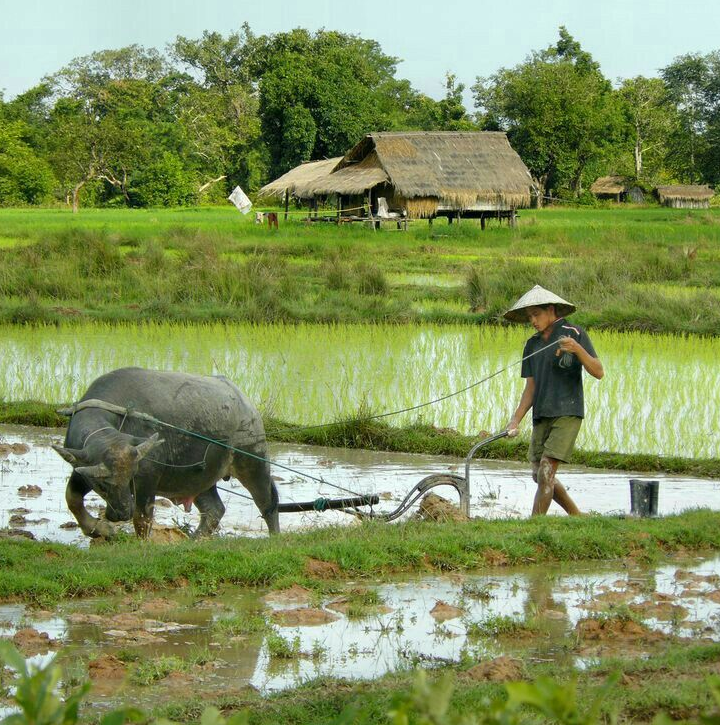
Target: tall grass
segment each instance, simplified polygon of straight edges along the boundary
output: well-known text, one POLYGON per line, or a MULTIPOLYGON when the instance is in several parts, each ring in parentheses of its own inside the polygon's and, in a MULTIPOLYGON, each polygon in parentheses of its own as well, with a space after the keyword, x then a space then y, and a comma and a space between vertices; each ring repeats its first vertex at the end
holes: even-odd
MULTIPOLYGON (((519 360, 529 330, 518 327, 507 328, 448 326, 231 324, 181 325, 153 323, 124 326, 99 324, 35 327, 1 326, 5 362, 0 369, 0 398, 6 401, 32 399, 55 403, 77 400, 95 377, 114 368, 131 365, 208 374, 224 374, 238 384, 268 415, 303 424, 315 424, 352 416, 361 408, 375 412, 401 409, 448 394, 519 360)), ((720 375, 716 361, 720 353, 720 339, 598 331, 590 333, 607 372, 602 382, 586 377, 586 419, 578 445, 589 450, 707 458, 720 457, 720 375)), ((491 381, 461 395, 422 410, 386 419, 395 426, 414 422, 419 417, 440 427, 453 427, 467 434, 503 428, 519 400, 523 382, 517 365, 491 381)))
POLYGON ((387 321, 492 322, 527 288, 539 282, 579 304, 578 323, 617 329, 713 334, 720 326, 720 210, 689 214, 681 210, 544 210, 524 212, 517 231, 495 226, 483 232, 470 220, 456 226, 415 222, 407 233, 373 232, 363 227, 304 225, 297 218, 283 223, 277 233, 254 225, 228 208, 185 210, 87 210, 75 218, 58 210, 0 210, 0 237, 18 241, 4 246, 0 258, 0 320, 17 323, 81 318, 112 321, 173 320, 376 322, 387 321))

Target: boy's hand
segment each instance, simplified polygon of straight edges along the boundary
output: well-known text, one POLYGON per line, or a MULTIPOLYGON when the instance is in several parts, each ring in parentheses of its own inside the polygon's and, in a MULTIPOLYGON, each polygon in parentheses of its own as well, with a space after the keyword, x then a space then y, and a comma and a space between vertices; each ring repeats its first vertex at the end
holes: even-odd
POLYGON ((576 354, 584 348, 573 338, 568 336, 564 336, 559 339, 559 348, 556 352, 556 357, 566 352, 569 352, 573 354, 576 354))
POLYGON ((513 438, 519 436, 519 431, 518 424, 513 421, 511 421, 506 428, 507 432, 509 438, 513 438))

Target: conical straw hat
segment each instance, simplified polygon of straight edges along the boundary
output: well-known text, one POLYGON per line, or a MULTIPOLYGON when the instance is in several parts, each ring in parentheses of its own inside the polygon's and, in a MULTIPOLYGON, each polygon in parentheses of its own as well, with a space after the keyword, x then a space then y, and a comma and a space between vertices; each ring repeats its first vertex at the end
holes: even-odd
POLYGON ((536 285, 519 299, 504 315, 506 319, 516 322, 527 322, 527 316, 526 312, 527 308, 537 306, 549 304, 555 305, 556 313, 558 317, 564 317, 576 311, 575 306, 552 292, 538 285, 536 285))

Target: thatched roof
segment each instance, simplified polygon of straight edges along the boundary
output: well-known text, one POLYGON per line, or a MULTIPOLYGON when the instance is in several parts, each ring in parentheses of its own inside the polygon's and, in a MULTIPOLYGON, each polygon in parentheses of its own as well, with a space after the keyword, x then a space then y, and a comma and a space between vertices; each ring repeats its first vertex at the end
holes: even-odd
POLYGON ((309 199, 315 196, 314 189, 338 164, 342 157, 335 157, 328 159, 305 162, 289 171, 274 181, 261 188, 258 193, 258 197, 277 197, 282 198, 286 191, 291 195, 301 199, 309 199))
POLYGON ((660 202, 664 204, 666 200, 689 201, 703 201, 708 200, 714 195, 714 191, 707 185, 673 185, 669 186, 658 186, 657 191, 660 202))
POLYGON ((612 175, 598 178, 590 187, 590 192, 596 195, 616 195, 624 193, 628 190, 628 185, 625 177, 617 175, 612 175))
POLYGON ((500 204, 516 207, 529 206, 531 189, 533 184, 529 171, 502 132, 382 132, 369 134, 344 156, 333 173, 327 178, 328 186, 324 191, 328 192, 338 178, 349 186, 352 178, 357 181, 352 193, 360 193, 366 176, 369 182, 362 190, 369 188, 380 180, 382 171, 397 195, 409 200, 433 198, 441 205, 464 209, 483 203, 500 204))

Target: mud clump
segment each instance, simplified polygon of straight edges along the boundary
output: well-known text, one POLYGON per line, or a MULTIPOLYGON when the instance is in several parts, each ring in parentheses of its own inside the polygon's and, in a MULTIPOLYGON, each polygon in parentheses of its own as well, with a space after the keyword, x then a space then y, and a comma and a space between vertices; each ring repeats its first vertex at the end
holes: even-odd
POLYGON ((59 528, 62 529, 69 530, 73 530, 79 528, 79 525, 75 522, 73 521, 69 521, 62 524, 60 524, 59 528))
POLYGON ((274 591, 269 593, 264 597, 264 601, 268 602, 283 603, 288 603, 309 604, 313 597, 313 591, 300 585, 295 584, 286 589, 274 591))
POLYGON ((58 644, 55 640, 52 640, 46 632, 41 632, 33 628, 24 628, 17 631, 14 635, 12 639, 13 644, 26 656, 30 656, 47 653, 49 650, 57 648, 58 644))
POLYGON ((449 604, 441 600, 438 600, 433 608, 430 612, 431 616, 438 622, 443 622, 450 619, 458 618, 464 614, 464 610, 449 604))
POLYGON ((139 608, 143 613, 150 614, 162 614, 177 608, 177 604, 163 597, 158 597, 141 603, 139 608))
POLYGON ((578 621, 576 631, 581 639, 591 641, 601 641, 612 640, 618 643, 623 642, 654 641, 664 637, 661 633, 651 631, 645 626, 631 619, 617 618, 602 619, 598 618, 589 618, 578 621))
POLYGON ((189 538, 187 534, 179 528, 170 526, 164 526, 156 524, 152 527, 148 541, 158 544, 170 544, 183 542, 188 540, 189 538))
POLYGON ((501 656, 489 661, 481 663, 468 670, 461 675, 463 679, 475 681, 503 682, 516 681, 521 680, 523 676, 522 664, 519 660, 506 656, 501 656))
POLYGON ((470 519, 460 511, 458 507, 446 499, 434 493, 427 493, 421 501, 416 517, 417 520, 440 522, 465 522, 470 519))
POLYGON ((16 528, 10 528, 6 529, 0 529, 0 539, 23 539, 35 540, 36 537, 30 532, 22 529, 16 528))
POLYGON ((509 560, 506 554, 502 551, 491 548, 487 548, 482 553, 482 557, 485 563, 490 566, 506 566, 509 564, 509 560))
POLYGON ((113 655, 103 655, 94 660, 91 660, 88 664, 88 673, 91 680, 108 681, 108 680, 115 681, 124 679, 126 675, 126 664, 113 655))
POLYGON ((29 498, 33 498, 42 495, 42 489, 39 485, 31 484, 20 486, 17 490, 21 497, 29 498))
POLYGON ((674 604, 669 601, 661 601, 653 603, 642 603, 629 605, 630 610, 639 614, 645 618, 653 618, 662 621, 677 621, 685 619, 689 613, 688 609, 680 605, 674 604))
POLYGON ((5 458, 10 454, 19 455, 23 455, 27 453, 31 448, 26 444, 17 442, 10 444, 0 444, 0 458, 5 458))
POLYGON ((327 624, 340 618, 336 615, 323 609, 311 608, 296 608, 292 609, 280 610, 272 612, 271 617, 275 622, 281 626, 287 627, 298 626, 317 626, 327 624))
POLYGON ((305 563, 304 569, 306 574, 312 577, 322 579, 328 579, 337 578, 340 574, 340 568, 336 563, 314 559, 315 558, 308 558, 305 563))

